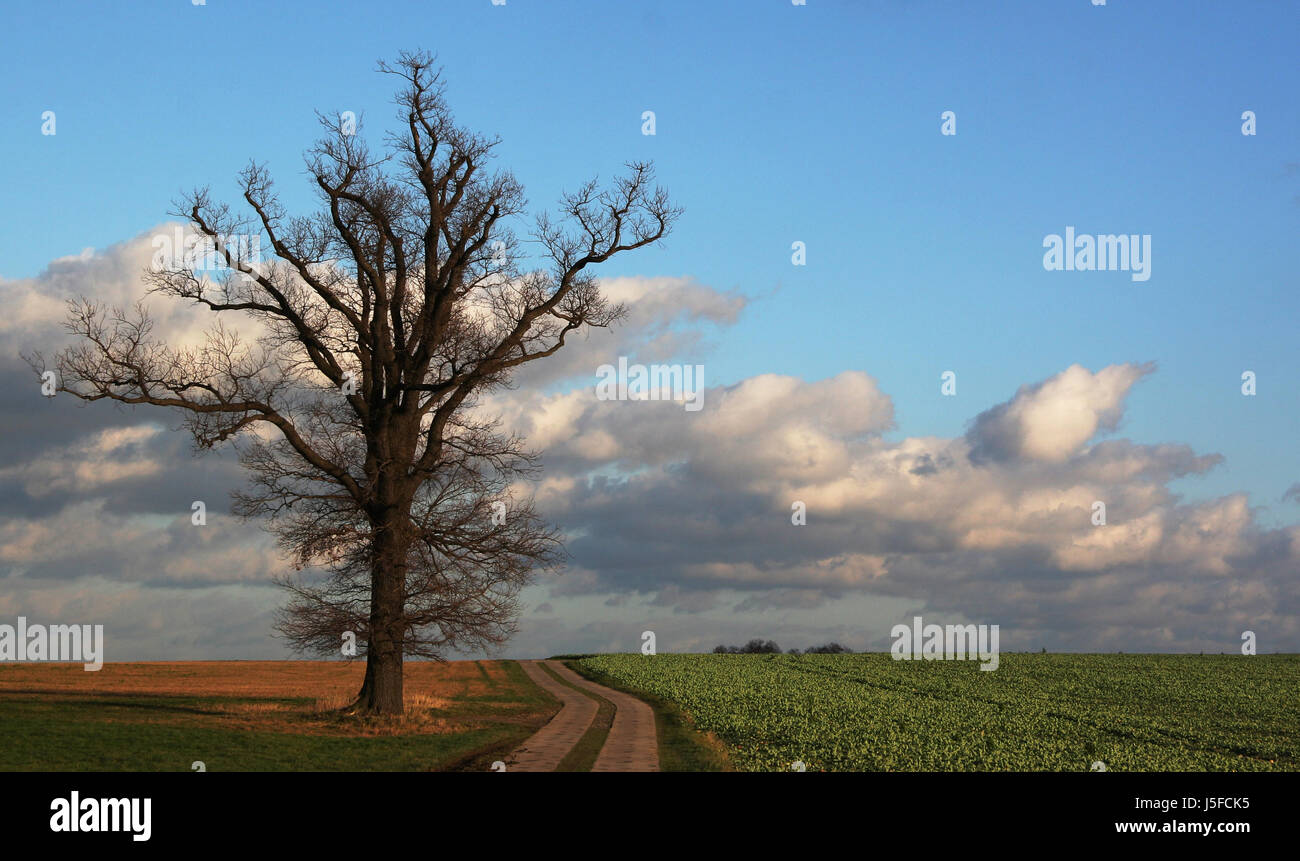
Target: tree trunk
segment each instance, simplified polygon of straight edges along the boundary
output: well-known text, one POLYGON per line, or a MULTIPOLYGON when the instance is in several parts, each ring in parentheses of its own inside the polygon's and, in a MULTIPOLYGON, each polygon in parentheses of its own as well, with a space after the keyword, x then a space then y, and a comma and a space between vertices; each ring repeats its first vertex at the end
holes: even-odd
POLYGON ((356 700, 348 710, 354 713, 383 714, 401 714, 403 710, 403 663, 400 643, 396 650, 371 648, 367 656, 367 666, 363 685, 356 700))
POLYGON ((394 516, 375 528, 371 591, 370 634, 367 649, 367 666, 364 681, 356 701, 348 710, 359 713, 382 714, 402 714, 404 706, 403 687, 403 671, 406 558, 407 547, 403 539, 405 533, 394 516))

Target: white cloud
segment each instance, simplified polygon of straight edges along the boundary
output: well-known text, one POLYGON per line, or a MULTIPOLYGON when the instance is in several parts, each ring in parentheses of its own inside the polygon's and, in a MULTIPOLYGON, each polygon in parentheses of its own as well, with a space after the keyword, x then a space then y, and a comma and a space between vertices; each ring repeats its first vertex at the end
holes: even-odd
POLYGON ((1136 381, 1155 369, 1150 365, 1123 364, 1109 366, 1094 374, 1077 364, 1040 383, 1022 386, 1013 399, 977 416, 969 437, 975 459, 998 459, 1019 458, 1058 463, 1073 456, 1102 429, 1113 430, 1121 417, 1123 401, 1136 381))
MULTIPOLYGON (((881 642, 891 621, 913 610, 1003 625, 1005 648, 1215 648, 1250 627, 1279 648, 1300 649, 1300 609, 1294 572, 1300 557, 1300 529, 1260 529, 1243 494, 1185 506, 1168 482, 1212 469, 1221 459, 1174 442, 1101 439, 1118 428, 1136 383, 1154 367, 1126 362, 1092 371, 1077 365, 1022 387, 1005 402, 974 416, 968 433, 955 439, 919 434, 888 442, 882 435, 894 427, 894 403, 869 374, 851 369, 817 382, 771 372, 705 390, 703 410, 691 413, 672 401, 597 401, 595 369, 623 354, 640 362, 706 363, 710 328, 734 324, 746 300, 682 278, 605 280, 605 290, 631 310, 624 326, 580 339, 480 408, 502 417, 542 451, 546 471, 536 493, 540 507, 569 534, 574 565, 545 596, 555 614, 526 622, 520 649, 571 638, 574 648, 633 647, 649 618, 678 649, 797 631, 799 646, 834 638, 858 647, 881 642), (807 504, 807 526, 789 522, 794 500, 807 504), (1091 506, 1106 502, 1107 525, 1093 526, 1091 506), (542 390, 562 380, 579 381, 571 391, 542 390)), ((11 499, 0 528, 0 567, 7 578, 0 609, 105 613, 150 633, 135 637, 139 657, 204 656, 205 642, 226 657, 279 655, 226 613, 183 611, 189 597, 254 619, 269 633, 265 615, 282 597, 264 585, 285 567, 264 532, 220 515, 220 498, 239 475, 230 462, 209 456, 198 462, 180 454, 179 435, 153 425, 163 414, 46 404, 32 379, 18 374, 6 389, 30 394, 0 402, 8 411, 0 481, 11 499), (187 505, 196 497, 209 501, 209 528, 191 527, 187 505), (156 644, 190 644, 169 655, 156 644)), ((119 305, 141 296, 140 274, 152 255, 151 232, 97 254, 63 258, 35 279, 1 282, 0 345, 9 353, 58 347, 64 298, 87 293, 119 305)), ((151 301, 161 338, 192 342, 213 317, 158 298, 151 301)))
POLYGON ((163 431, 161 427, 150 423, 130 426, 111 427, 92 434, 71 445, 48 449, 35 459, 0 469, 0 480, 13 479, 19 480, 28 496, 41 497, 54 493, 72 491, 89 492, 111 483, 154 476, 162 473, 165 467, 145 451, 145 446, 163 431))

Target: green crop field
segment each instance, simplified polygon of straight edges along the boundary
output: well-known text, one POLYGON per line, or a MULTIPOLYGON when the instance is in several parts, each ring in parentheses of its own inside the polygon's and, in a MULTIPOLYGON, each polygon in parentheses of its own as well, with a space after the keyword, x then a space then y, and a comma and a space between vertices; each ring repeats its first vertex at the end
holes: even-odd
POLYGON ((1300 770, 1300 656, 1086 655, 1002 654, 997 671, 980 671, 975 661, 894 661, 888 653, 840 655, 602 655, 576 662, 595 677, 674 702, 690 715, 698 729, 714 733, 727 747, 734 766, 741 770, 789 770, 796 761, 813 770, 965 771, 1036 770, 1087 771, 1098 761, 1109 771, 1300 770))

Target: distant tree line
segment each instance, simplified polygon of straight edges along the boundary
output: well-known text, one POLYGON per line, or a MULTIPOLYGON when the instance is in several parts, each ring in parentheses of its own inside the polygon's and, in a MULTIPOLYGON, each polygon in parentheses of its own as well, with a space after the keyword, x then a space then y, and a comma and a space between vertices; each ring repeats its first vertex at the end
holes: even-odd
MULTIPOLYGON (((714 654, 778 654, 783 651, 774 640, 752 639, 743 646, 718 645, 713 651, 714 654)), ((802 651, 794 648, 788 650, 786 654, 831 654, 852 653, 851 649, 834 642, 823 645, 809 648, 802 651)))

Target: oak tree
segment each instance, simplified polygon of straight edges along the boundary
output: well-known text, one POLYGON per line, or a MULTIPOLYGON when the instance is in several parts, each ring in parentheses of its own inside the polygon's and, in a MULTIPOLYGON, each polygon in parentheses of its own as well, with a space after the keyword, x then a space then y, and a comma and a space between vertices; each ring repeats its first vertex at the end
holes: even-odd
POLYGON ((457 125, 447 105, 441 74, 428 53, 414 51, 378 68, 399 79, 398 124, 376 153, 344 119, 320 116, 326 134, 306 156, 308 175, 321 205, 312 215, 292 216, 282 207, 266 167, 253 162, 239 175, 245 215, 212 201, 206 188, 185 195, 177 211, 215 248, 225 268, 214 276, 181 259, 152 267, 145 276, 151 291, 219 313, 201 347, 171 347, 157 338, 147 307, 109 308, 84 298, 72 301, 67 327, 78 338, 56 357, 60 390, 80 398, 176 408, 200 448, 231 441, 252 481, 234 500, 237 514, 264 520, 307 574, 280 581, 291 592, 277 626, 298 649, 337 654, 344 634, 352 631, 366 658, 366 676, 352 711, 389 714, 403 710, 403 659, 503 643, 515 629, 518 591, 537 570, 559 563, 560 539, 515 487, 537 471, 537 454, 475 409, 485 394, 509 385, 516 368, 555 354, 576 331, 613 324, 625 310, 606 301, 592 267, 665 237, 678 215, 647 163, 630 163, 626 174, 604 187, 592 180, 562 197, 559 216, 538 215, 525 245, 511 228, 525 213, 524 189, 510 172, 490 169, 497 141, 457 125), (223 244, 224 238, 251 233, 261 238, 267 260, 249 261, 223 244), (247 339, 220 321, 229 314, 253 318, 258 332, 247 339))

